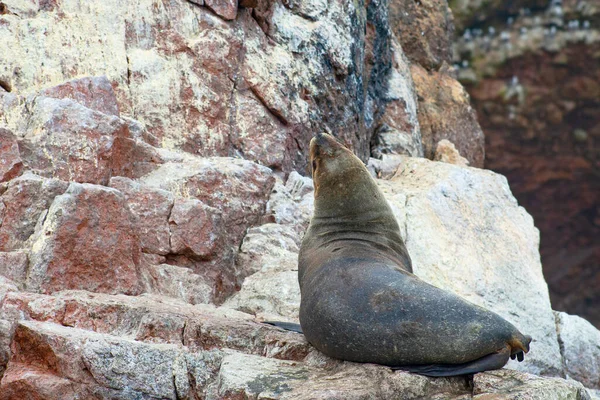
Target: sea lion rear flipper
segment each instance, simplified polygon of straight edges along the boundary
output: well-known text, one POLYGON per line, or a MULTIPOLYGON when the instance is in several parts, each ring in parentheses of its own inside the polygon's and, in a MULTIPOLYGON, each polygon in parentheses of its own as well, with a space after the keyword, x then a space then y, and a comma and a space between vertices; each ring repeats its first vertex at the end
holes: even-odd
POLYGON ((461 364, 442 364, 420 365, 410 365, 406 366, 392 367, 393 370, 402 370, 428 376, 439 377, 472 374, 489 370, 501 369, 508 361, 510 354, 510 348, 506 347, 498 352, 494 353, 488 355, 473 361, 461 364))
POLYGON ((299 333, 303 333, 302 329, 300 325, 301 324, 287 322, 279 321, 263 321, 263 323, 267 324, 281 328, 285 330, 291 331, 299 333))

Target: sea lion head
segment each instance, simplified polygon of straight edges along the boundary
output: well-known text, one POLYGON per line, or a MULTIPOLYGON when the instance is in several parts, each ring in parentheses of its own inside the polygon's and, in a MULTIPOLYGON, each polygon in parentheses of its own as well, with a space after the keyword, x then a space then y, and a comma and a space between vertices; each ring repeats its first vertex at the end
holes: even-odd
POLYGON ((322 188, 327 187, 347 186, 352 184, 358 178, 364 178, 368 172, 361 160, 332 136, 325 133, 319 133, 310 141, 310 160, 312 168, 312 175, 315 187, 315 196, 317 198, 322 188))
POLYGON ((332 136, 325 133, 319 133, 310 141, 310 159, 315 190, 315 217, 350 217, 356 220, 357 216, 371 210, 381 210, 388 211, 389 207, 377 185, 364 164, 353 152, 341 144, 332 136))

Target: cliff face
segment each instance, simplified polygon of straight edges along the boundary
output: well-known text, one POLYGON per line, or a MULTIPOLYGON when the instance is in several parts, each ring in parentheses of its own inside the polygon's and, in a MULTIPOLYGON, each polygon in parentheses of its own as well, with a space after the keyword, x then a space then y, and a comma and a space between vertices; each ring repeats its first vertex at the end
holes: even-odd
POLYGON ((552 313, 537 249, 540 238, 531 218, 515 201, 503 176, 463 165, 483 166, 483 136, 466 93, 450 69, 451 14, 445 2, 238 1, 25 1, 0 1, 0 64, 0 399, 118 399, 433 398, 466 399, 490 396, 588 399, 588 388, 597 388, 598 331, 578 317, 552 313), (366 161, 376 176, 393 179, 378 181, 394 209, 419 277, 456 293, 503 316, 536 339, 524 364, 509 363, 510 370, 442 380, 328 359, 311 347, 302 336, 259 323, 263 318, 298 319, 297 253, 312 211, 313 182, 306 176, 307 141, 318 130, 330 131, 366 161), (424 156, 462 164, 458 166, 418 158, 424 156), (560 379, 568 375, 582 383, 560 379), (409 46, 418 37, 420 46, 409 46))
POLYGON ((486 137, 486 167, 506 175, 518 201, 533 215, 542 237, 540 250, 554 308, 584 316, 598 326, 600 322, 600 218, 600 155, 598 148, 600 137, 600 33, 598 29, 599 8, 595 2, 556 1, 542 6, 534 2, 509 2, 513 5, 504 9, 502 21, 491 16, 490 6, 463 1, 458 8, 462 23, 467 28, 458 40, 455 48, 460 77, 470 94, 486 137))

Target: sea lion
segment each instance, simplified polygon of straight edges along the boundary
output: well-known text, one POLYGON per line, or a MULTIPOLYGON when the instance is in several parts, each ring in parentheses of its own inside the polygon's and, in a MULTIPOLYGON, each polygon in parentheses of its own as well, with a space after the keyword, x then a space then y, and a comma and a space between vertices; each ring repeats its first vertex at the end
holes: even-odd
POLYGON ((469 374, 503 367, 510 357, 521 361, 528 351, 531 338, 520 333, 516 327, 495 313, 473 304, 456 295, 428 284, 412 274, 411 261, 400 235, 398 224, 384 196, 360 159, 329 135, 320 133, 310 141, 310 158, 315 189, 315 211, 303 240, 299 255, 298 276, 301 292, 300 329, 311 344, 326 355, 342 360, 381 364, 430 376, 447 376, 469 374))

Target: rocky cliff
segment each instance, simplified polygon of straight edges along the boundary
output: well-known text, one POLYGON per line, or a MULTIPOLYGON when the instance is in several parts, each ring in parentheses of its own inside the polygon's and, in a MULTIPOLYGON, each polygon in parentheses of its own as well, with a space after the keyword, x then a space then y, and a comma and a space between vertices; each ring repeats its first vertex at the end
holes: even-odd
POLYGON ((532 219, 515 201, 503 176, 475 168, 483 165, 483 136, 465 92, 449 66, 452 19, 446 2, 244 1, 29 1, 0 1, 0 91, 0 399, 380 399, 589 398, 600 385, 600 333, 582 318, 552 311, 538 251, 539 236, 532 219), (316 130, 331 131, 369 164, 395 212, 418 276, 495 311, 535 338, 525 363, 509 363, 508 369, 465 377, 433 379, 372 365, 360 365, 328 359, 312 348, 301 335, 262 324, 263 318, 297 320, 299 300, 296 265, 299 244, 312 212, 312 183, 305 170, 308 140, 316 130))
POLYGON ((582 315, 600 327, 600 155, 598 148, 600 136, 600 8, 597 1, 552 1, 547 2, 531 1, 497 2, 456 1, 452 3, 461 28, 455 48, 455 59, 461 80, 469 92, 486 137, 486 167, 506 175, 517 199, 534 217, 542 236, 540 251, 553 305, 558 309, 582 315))

